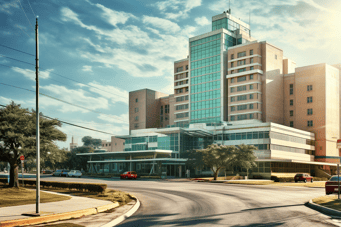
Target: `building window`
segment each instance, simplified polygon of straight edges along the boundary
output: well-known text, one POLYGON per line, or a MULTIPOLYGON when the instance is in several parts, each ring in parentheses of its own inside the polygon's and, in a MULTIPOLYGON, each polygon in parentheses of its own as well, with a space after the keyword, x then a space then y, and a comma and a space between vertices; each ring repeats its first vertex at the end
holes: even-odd
POLYGON ((231 60, 234 59, 234 54, 231 54, 231 60))
POLYGON ((246 60, 244 59, 245 60, 241 60, 237 62, 237 66, 245 65, 246 64, 246 60))
POLYGON ((231 121, 235 121, 235 116, 231 116, 230 119, 231 121))
POLYGON ((234 69, 233 71, 232 69, 230 74, 233 74, 234 73, 234 69))
POLYGON ((178 105, 176 106, 176 110, 179 110, 188 109, 189 105, 190 104, 186 104, 182 105, 178 105))
POLYGON ((179 67, 178 67, 176 71, 179 72, 183 71, 183 66, 179 67))
POLYGON ((247 100, 247 95, 240 95, 242 96, 237 96, 237 101, 247 100))
POLYGON ((239 77, 237 78, 237 82, 246 81, 246 76, 242 76, 244 77, 239 77))
POLYGON ((169 105, 165 105, 165 114, 168 113, 169 113, 169 105))
POLYGON ((254 118, 254 114, 249 114, 249 119, 253 119, 254 118))
POLYGON ((307 121, 307 125, 308 127, 312 127, 313 125, 313 121, 311 120, 312 121, 307 121))
POLYGON ((249 85, 249 89, 252 90, 253 89, 253 85, 249 85))
POLYGON ((293 116, 293 110, 290 110, 290 116, 293 116))
POLYGON ((254 108, 253 104, 249 104, 249 109, 253 109, 254 108))
POLYGON ((253 58, 250 58, 250 64, 253 63, 253 58))
POLYGON ((253 50, 250 50, 250 55, 253 55, 253 50))
POLYGON ((308 85, 307 87, 307 91, 311 91, 312 89, 312 85, 308 85))
POLYGON ((242 52, 240 52, 236 55, 238 55, 238 58, 246 56, 246 51, 242 52))
POLYGON ((188 100, 188 94, 187 96, 183 96, 179 97, 176 98, 176 102, 180 102, 183 101, 188 100))
POLYGON ((277 55, 275 55, 275 59, 277 59, 277 55))
POLYGON ((251 65, 250 70, 254 70, 254 67, 252 66, 251 65))
POLYGON ((253 75, 250 75, 249 78, 249 80, 253 80, 254 76, 253 78, 253 75))
POLYGON ((234 62, 231 62, 231 67, 234 67, 234 62))
POLYGON ((290 100, 290 106, 293 106, 293 100, 290 100))
POLYGON ((240 105, 236 107, 238 108, 237 109, 238 111, 242 110, 246 110, 247 109, 247 105, 240 105))
POLYGON ((184 113, 176 114, 176 117, 177 119, 180 118, 188 117, 189 115, 188 111, 187 113, 184 113))
POLYGON ((139 108, 135 108, 135 112, 136 114, 139 110, 139 108))
POLYGON ((294 122, 292 121, 290 121, 290 127, 294 127, 294 122))
POLYGON ((189 88, 187 86, 185 89, 185 92, 188 92, 189 90, 189 88))
POLYGON ((238 72, 242 72, 246 71, 246 68, 241 68, 243 69, 238 69, 238 72))
POLYGON ((163 116, 161 116, 160 119, 161 122, 163 122, 163 116))
POLYGON ((165 121, 169 120, 168 119, 168 116, 165 116, 165 121))
POLYGON ((135 129, 139 128, 139 124, 137 123, 135 123, 134 126, 135 129))
POLYGON ((254 97, 253 93, 252 95, 251 93, 249 96, 249 99, 253 99, 254 97))
POLYGON ((186 70, 188 70, 188 65, 186 65, 186 70))
POLYGON ((231 106, 231 112, 235 111, 235 106, 231 106))
POLYGON ((237 91, 245 91, 246 89, 246 85, 242 86, 237 87, 237 91))
POLYGON ((293 84, 290 84, 290 89, 289 90, 291 96, 293 93, 293 84))
POLYGON ((136 116, 135 119, 135 121, 138 121, 139 120, 139 116, 136 116))
POLYGON ((138 102, 138 98, 136 98, 135 102, 137 103, 138 102))
POLYGON ((231 78, 231 83, 234 83, 234 78, 231 78))
POLYGON ((235 97, 231 97, 230 101, 231 99, 231 102, 233 102, 235 101, 235 97))
POLYGON ((307 115, 312 115, 313 113, 313 109, 307 109, 307 115))
POLYGON ((230 90, 231 93, 235 92, 235 87, 231 87, 230 90))
POLYGON ((307 97, 307 103, 312 103, 313 99, 312 98, 314 97, 307 97))

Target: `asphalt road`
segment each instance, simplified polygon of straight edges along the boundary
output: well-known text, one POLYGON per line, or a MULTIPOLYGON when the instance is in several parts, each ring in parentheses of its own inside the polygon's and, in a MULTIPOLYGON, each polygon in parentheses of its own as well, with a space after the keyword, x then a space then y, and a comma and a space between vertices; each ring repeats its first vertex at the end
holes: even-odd
MULTIPOLYGON (((102 180, 81 178, 76 181, 97 182, 107 183, 109 188, 117 189, 123 191, 130 192, 139 198, 141 205, 140 209, 131 217, 125 221, 120 225, 129 227, 138 226, 319 226, 339 226, 338 220, 322 214, 304 205, 310 199, 324 195, 324 188, 285 187, 265 186, 256 186, 236 185, 190 182, 155 181, 137 180, 102 180)), ((75 179, 55 177, 57 178, 46 178, 46 180, 75 181, 75 179)))

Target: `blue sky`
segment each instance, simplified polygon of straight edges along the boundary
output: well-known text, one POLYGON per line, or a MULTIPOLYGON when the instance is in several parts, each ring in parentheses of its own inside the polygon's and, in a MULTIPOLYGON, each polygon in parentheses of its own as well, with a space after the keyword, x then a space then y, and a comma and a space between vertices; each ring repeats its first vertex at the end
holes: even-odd
MULTIPOLYGON (((128 134, 128 92, 134 90, 148 88, 171 94, 173 90, 173 62, 186 57, 188 53, 188 38, 211 31, 211 17, 228 9, 228 0, 169 0, 165 1, 137 0, 122 1, 116 0, 75 0, 71 1, 63 0, 0 0, 0 44, 35 55, 34 27, 35 23, 35 15, 39 15, 40 61, 40 92, 95 111, 93 112, 41 96, 40 101, 40 110, 45 115, 76 124, 118 135, 128 134)), ((298 67, 320 63, 336 64, 341 62, 341 1, 337 0, 245 0, 241 1, 231 0, 232 15, 248 23, 250 10, 252 36, 260 41, 267 41, 283 49, 285 56, 296 61, 298 67)), ((1 56, 2 55, 35 64, 35 57, 0 46, 0 82, 28 89, 35 90, 35 81, 34 66, 9 59, 1 56)), ((12 100, 26 108, 35 108, 35 93, 6 86, 0 84, 0 104, 7 105, 12 100)), ((73 134, 81 145, 82 136, 89 135, 93 137, 108 140, 111 136, 70 126, 64 124, 61 129, 69 136, 66 143, 57 143, 61 147, 68 147, 73 134)))

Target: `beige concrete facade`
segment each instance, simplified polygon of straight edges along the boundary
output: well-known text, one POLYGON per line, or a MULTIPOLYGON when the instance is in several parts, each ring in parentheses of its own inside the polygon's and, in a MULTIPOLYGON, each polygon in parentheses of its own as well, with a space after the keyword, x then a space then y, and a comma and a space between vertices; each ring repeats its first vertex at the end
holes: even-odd
POLYGON ((124 151, 124 144, 125 140, 118 138, 117 138, 114 136, 112 136, 110 142, 105 140, 102 140, 102 149, 107 151, 110 152, 115 152, 124 151))

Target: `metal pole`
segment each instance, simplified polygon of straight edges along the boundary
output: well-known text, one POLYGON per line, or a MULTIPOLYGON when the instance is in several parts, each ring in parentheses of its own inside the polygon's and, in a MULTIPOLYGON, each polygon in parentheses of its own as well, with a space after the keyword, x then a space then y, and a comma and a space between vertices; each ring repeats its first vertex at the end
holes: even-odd
POLYGON ((36 173, 36 214, 40 214, 40 144, 39 123, 39 48, 38 27, 38 18, 36 18, 35 36, 36 38, 36 168, 37 172, 36 173))
POLYGON ((340 199, 340 164, 337 164, 337 199, 340 199))
POLYGON ((24 186, 24 162, 22 159, 21 163, 22 167, 22 178, 23 188, 24 186))

